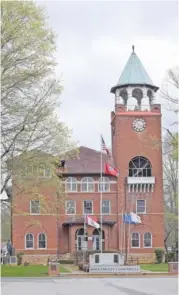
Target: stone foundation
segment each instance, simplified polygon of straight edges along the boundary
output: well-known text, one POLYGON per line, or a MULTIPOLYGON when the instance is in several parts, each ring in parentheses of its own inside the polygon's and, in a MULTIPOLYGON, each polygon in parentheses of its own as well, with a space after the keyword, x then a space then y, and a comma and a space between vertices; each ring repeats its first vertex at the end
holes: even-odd
POLYGON ((48 260, 48 257, 49 259, 50 255, 23 255, 22 258, 22 264, 26 263, 33 264, 47 264, 48 260))
POLYGON ((155 263, 155 253, 147 253, 149 254, 145 253, 143 254, 139 253, 141 254, 132 254, 130 255, 129 253, 128 257, 129 263, 130 261, 132 265, 134 260, 136 262, 138 262, 138 264, 146 264, 155 263))
MULTIPOLYGON (((49 257, 50 259, 50 260, 54 261, 58 258, 57 257, 56 255, 44 254, 24 254, 22 257, 22 264, 26 263, 24 262, 31 264, 47 264, 48 262, 49 257)), ((69 252, 68 254, 60 255, 59 258, 61 260, 68 260, 72 259, 72 254, 71 256, 69 252)))

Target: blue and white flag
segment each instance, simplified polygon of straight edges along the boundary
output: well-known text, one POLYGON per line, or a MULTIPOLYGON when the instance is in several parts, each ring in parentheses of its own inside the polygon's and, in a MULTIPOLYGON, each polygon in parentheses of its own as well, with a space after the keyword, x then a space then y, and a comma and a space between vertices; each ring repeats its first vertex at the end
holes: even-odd
POLYGON ((128 213, 125 213, 123 216, 123 222, 126 224, 141 224, 141 220, 140 216, 139 216, 136 214, 132 212, 128 213))
POLYGON ((131 220, 133 224, 141 224, 141 220, 140 216, 139 216, 136 214, 132 212, 130 212, 131 220))
POLYGON ((126 224, 131 224, 131 218, 129 214, 125 213, 124 215, 123 213, 123 222, 126 224))

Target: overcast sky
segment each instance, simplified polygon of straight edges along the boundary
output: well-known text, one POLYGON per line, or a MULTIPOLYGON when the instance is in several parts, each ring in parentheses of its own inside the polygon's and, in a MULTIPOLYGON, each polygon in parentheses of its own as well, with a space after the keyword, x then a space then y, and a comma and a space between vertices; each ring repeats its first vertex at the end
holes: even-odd
MULTIPOLYGON (((178 21, 178 11, 177 2, 171 1, 137 2, 121 1, 115 2, 111 1, 107 2, 83 1, 79 2, 71 1, 54 1, 44 2, 40 1, 46 8, 49 18, 49 22, 54 31, 57 35, 57 52, 56 56, 58 64, 57 74, 62 75, 63 79, 64 90, 60 98, 62 105, 57 109, 60 116, 60 120, 65 122, 73 131, 73 138, 81 145, 100 150, 100 134, 102 133, 104 138, 108 145, 111 145, 110 124, 110 113, 114 108, 114 95, 110 93, 110 88, 115 85, 132 51, 132 45, 135 44, 135 50, 137 54, 154 83, 160 87, 164 81, 166 70, 170 67, 176 65, 178 60, 177 54, 178 31, 177 33, 178 21)), ((163 121, 164 126, 171 124, 171 115, 164 112, 163 121)), ((161 101, 158 95, 158 101, 161 101)))

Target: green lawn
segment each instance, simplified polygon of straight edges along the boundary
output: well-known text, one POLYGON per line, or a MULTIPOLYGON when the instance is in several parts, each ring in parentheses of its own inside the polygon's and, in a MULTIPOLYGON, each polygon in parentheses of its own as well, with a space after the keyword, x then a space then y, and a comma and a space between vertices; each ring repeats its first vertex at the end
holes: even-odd
MULTIPOLYGON (((48 276, 48 266, 38 265, 33 265, 25 266, 23 265, 17 266, 1 265, 1 276, 4 277, 41 277, 48 276)), ((71 272, 67 269, 61 266, 60 267, 60 272, 63 273, 68 273, 71 272)))
POLYGON ((160 264, 142 264, 140 265, 141 269, 150 271, 155 272, 168 272, 168 264, 166 263, 162 263, 160 264))

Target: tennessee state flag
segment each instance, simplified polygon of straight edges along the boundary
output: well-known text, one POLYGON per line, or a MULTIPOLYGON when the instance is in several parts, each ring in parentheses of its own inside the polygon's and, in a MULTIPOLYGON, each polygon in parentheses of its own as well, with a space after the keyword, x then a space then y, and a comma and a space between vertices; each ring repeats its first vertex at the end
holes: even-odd
POLYGON ((119 171, 115 168, 112 167, 106 163, 105 164, 105 174, 111 175, 117 177, 119 176, 119 171))

